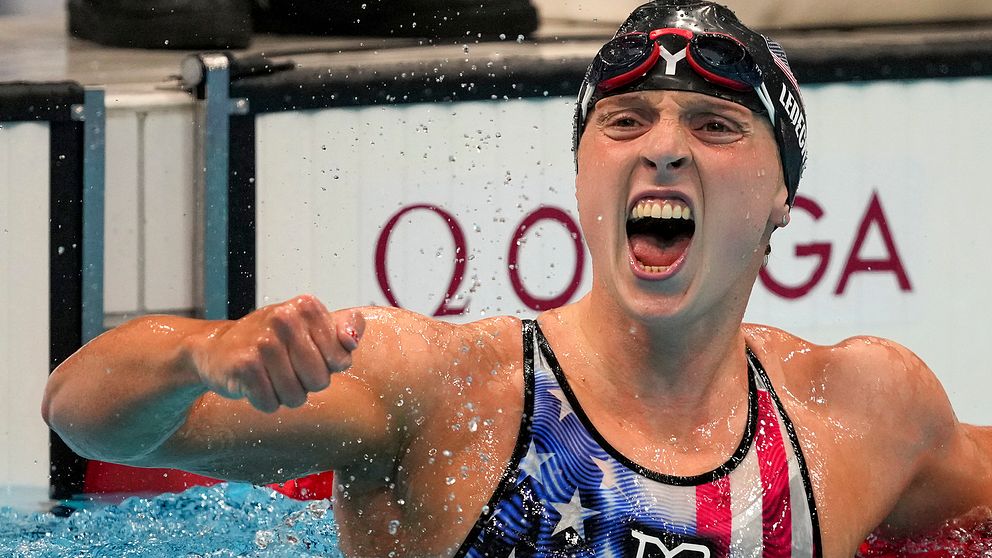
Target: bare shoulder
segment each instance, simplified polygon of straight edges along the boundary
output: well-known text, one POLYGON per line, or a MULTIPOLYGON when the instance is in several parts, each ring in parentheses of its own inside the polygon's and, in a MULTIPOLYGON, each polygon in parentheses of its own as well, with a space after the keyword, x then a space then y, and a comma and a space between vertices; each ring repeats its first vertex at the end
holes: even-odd
POLYGON ((782 384, 803 403, 818 407, 834 416, 844 416, 866 420, 898 423, 903 430, 915 423, 928 434, 953 425, 954 419, 947 397, 939 381, 927 365, 908 348, 892 340, 873 336, 854 336, 832 345, 818 345, 783 330, 766 326, 748 324, 744 328, 745 336, 773 380, 782 384))

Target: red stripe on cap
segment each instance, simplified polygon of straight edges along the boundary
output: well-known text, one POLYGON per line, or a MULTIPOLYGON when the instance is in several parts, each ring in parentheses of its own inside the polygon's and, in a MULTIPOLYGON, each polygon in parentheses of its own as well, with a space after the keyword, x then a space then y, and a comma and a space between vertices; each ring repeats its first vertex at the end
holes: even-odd
POLYGON ((792 516, 788 465, 785 451, 785 447, 773 401, 767 390, 758 390, 758 420, 756 438, 756 448, 763 493, 762 500, 763 514, 762 537, 764 558, 785 558, 791 556, 792 536, 792 516))
POLYGON ((729 476, 724 476, 712 482, 696 487, 696 511, 697 535, 711 541, 716 551, 714 558, 728 556, 731 539, 732 514, 731 505, 731 486, 729 476))

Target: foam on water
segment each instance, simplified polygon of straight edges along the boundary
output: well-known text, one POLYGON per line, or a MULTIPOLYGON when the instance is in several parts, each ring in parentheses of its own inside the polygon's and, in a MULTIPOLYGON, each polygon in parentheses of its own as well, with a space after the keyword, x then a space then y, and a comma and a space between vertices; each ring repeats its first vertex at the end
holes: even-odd
POLYGON ((116 505, 82 509, 66 518, 47 513, 26 513, 0 507, 0 556, 22 558, 105 557, 183 557, 187 558, 268 557, 344 557, 338 548, 338 532, 327 501, 302 502, 288 498, 269 489, 243 484, 222 484, 209 487, 194 487, 180 494, 166 494, 151 499, 130 498, 116 505))

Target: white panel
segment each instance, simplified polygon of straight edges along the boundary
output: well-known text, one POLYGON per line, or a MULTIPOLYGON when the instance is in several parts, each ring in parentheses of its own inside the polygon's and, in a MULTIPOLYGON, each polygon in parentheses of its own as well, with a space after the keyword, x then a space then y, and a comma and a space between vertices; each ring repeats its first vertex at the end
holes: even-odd
POLYGON ((49 132, 47 123, 0 123, 0 391, 7 395, 0 410, 0 485, 48 486, 48 429, 41 417, 40 410, 43 393, 48 374, 49 346, 49 132))
MULTIPOLYGON (((466 259, 464 277, 448 306, 466 310, 452 319, 463 321, 500 313, 533 314, 511 285, 507 261, 515 230, 524 218, 546 204, 558 208, 575 221, 572 162, 569 154, 571 101, 554 98, 543 100, 373 107, 263 116, 258 119, 258 300, 261 305, 306 291, 318 294, 330 307, 389 303, 376 277, 383 272, 398 304, 431 315, 440 307, 451 281, 456 259, 466 259), (376 249, 383 227, 397 212, 418 204, 433 204, 451 216, 465 239, 465 254, 457 253, 450 227, 438 212, 422 209, 407 212, 391 232, 385 258, 376 261, 376 249), (524 137, 512 132, 525 122, 524 137)), ((567 228, 546 219, 524 236, 517 267, 527 293, 544 299, 562 293, 576 274, 576 257, 567 228)), ((580 272, 586 286, 589 281, 588 263, 580 272)))
POLYGON ((150 313, 193 308, 193 287, 195 204, 193 148, 191 141, 195 133, 190 111, 182 107, 175 110, 149 112, 144 118, 141 138, 144 160, 142 182, 145 215, 143 256, 144 272, 144 310, 150 313))
POLYGON ((139 246, 138 197, 140 180, 139 123, 135 112, 109 111, 106 120, 106 150, 107 158, 105 182, 105 253, 104 304, 106 313, 137 313, 141 307, 139 296, 139 246))
MULTIPOLYGON (((303 292, 315 291, 311 269, 314 260, 323 257, 314 251, 310 243, 313 227, 311 216, 312 199, 314 195, 310 152, 314 147, 310 137, 309 112, 285 112, 259 118, 257 134, 256 199, 258 215, 269 214, 275 227, 257 227, 256 238, 256 252, 258 260, 266 262, 266 267, 257 267, 257 305, 261 306, 303 292), (281 131, 274 134, 267 134, 262 122, 269 123, 281 131), (291 129, 293 133, 280 133, 291 129)), ((347 219, 350 215, 347 210, 341 210, 329 224, 347 219)), ((343 208, 353 207, 344 199, 340 200, 343 208)))

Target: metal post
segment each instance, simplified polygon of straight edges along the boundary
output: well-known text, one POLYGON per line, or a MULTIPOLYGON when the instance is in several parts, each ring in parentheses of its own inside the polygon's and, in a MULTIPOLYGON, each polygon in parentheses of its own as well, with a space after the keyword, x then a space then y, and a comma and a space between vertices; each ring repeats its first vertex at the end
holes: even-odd
POLYGON ((82 343, 87 342, 104 332, 104 265, 105 231, 105 179, 106 151, 105 132, 106 122, 104 89, 88 88, 84 91, 84 105, 73 107, 73 118, 84 122, 83 181, 82 264, 82 343))
POLYGON ((202 54, 200 58, 205 73, 204 196, 204 213, 205 221, 204 244, 204 317, 210 319, 223 319, 228 317, 228 216, 230 99, 229 98, 230 78, 228 57, 222 54, 202 54))

